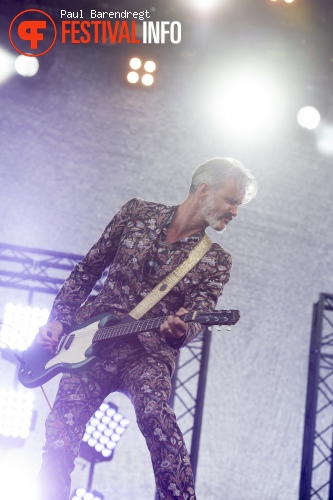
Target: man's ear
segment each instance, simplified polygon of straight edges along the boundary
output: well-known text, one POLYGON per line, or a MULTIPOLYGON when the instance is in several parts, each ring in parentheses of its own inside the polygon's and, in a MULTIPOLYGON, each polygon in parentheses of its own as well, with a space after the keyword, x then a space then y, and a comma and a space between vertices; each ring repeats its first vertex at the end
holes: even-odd
POLYGON ((210 188, 207 183, 203 183, 201 184, 200 184, 197 190, 198 192, 199 197, 201 200, 205 200, 209 193, 210 189, 210 188))

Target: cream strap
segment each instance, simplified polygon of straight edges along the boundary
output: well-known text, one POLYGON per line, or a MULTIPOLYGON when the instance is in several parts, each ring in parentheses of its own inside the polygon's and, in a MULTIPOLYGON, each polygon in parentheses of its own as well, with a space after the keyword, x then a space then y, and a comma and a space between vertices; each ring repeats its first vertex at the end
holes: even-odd
POLYGON ((180 264, 159 283, 128 315, 137 320, 141 318, 145 314, 157 303, 181 280, 209 250, 212 244, 210 238, 205 234, 191 251, 186 260, 180 264))

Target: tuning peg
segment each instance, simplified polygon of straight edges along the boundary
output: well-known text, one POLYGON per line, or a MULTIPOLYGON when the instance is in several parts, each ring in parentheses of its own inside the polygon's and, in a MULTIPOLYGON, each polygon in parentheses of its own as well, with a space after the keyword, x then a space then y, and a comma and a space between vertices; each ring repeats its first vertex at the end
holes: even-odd
POLYGON ((221 325, 218 325, 217 327, 217 331, 221 331, 221 325))
POLYGON ((231 326, 227 326, 226 329, 226 331, 230 332, 231 330, 231 326))

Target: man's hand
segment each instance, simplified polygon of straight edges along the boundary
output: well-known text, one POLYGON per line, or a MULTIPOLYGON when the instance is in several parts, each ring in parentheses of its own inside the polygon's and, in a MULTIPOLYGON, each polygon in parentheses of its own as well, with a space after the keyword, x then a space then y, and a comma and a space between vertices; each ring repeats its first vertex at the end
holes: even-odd
POLYGON ((54 353, 60 339, 61 335, 63 331, 63 326, 60 322, 56 321, 51 321, 45 325, 40 328, 38 333, 36 339, 37 344, 41 346, 44 349, 50 352, 50 353, 54 353))
POLYGON ((184 322, 179 318, 188 312, 185 308, 181 308, 177 311, 175 316, 169 315, 165 321, 161 324, 160 330, 165 336, 170 338, 177 339, 183 337, 186 333, 188 329, 188 324, 184 322))

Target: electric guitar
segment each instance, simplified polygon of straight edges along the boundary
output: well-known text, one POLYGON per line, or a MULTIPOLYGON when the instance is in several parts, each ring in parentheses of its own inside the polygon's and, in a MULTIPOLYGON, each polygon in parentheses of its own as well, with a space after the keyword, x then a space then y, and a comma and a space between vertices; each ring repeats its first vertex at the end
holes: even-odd
MULTIPOLYGON (((61 372, 77 370, 86 366, 96 358, 96 353, 103 340, 141 333, 158 328, 165 321, 166 317, 162 317, 137 321, 127 315, 120 320, 114 313, 105 313, 94 317, 88 321, 72 328, 69 334, 62 337, 56 349, 55 354, 51 354, 40 346, 34 341, 28 349, 22 353, 22 359, 18 374, 19 381, 27 388, 35 388, 46 382, 61 372)), ((187 313, 180 318, 185 322, 197 322, 203 325, 235 325, 239 319, 240 315, 238 310, 217 310, 210 312, 195 312, 187 313)))

